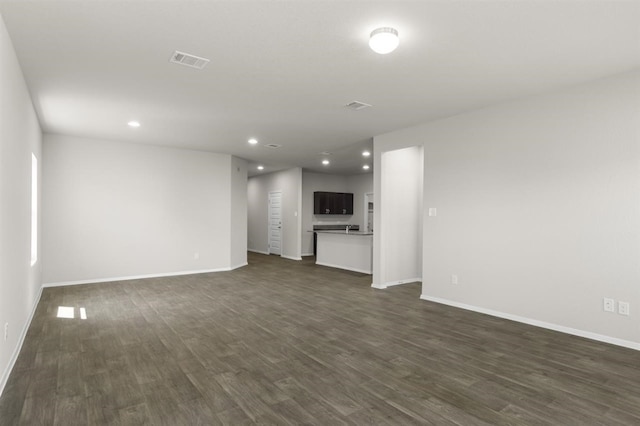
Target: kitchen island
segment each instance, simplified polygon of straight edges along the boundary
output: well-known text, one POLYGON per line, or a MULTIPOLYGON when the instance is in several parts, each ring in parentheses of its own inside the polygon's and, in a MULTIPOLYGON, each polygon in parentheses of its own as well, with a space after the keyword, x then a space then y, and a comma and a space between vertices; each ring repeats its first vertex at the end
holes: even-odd
POLYGON ((317 231, 317 243, 316 264, 326 266, 344 269, 367 274, 372 274, 373 236, 373 232, 351 231, 317 231))

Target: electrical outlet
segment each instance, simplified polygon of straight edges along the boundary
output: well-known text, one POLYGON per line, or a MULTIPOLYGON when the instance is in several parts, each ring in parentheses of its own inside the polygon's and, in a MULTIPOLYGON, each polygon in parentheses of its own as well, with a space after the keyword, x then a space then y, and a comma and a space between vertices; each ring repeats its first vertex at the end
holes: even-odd
POLYGON ((452 274, 451 277, 451 284, 458 284, 458 276, 456 274, 452 274))
POLYGON ((618 314, 622 315, 626 315, 626 316, 630 315, 630 307, 629 302, 619 301, 618 304, 618 314))
POLYGON ((615 312, 615 303, 614 299, 606 298, 604 298, 603 301, 603 310, 606 312, 615 312))
POLYGON ((7 321, 4 326, 4 341, 6 342, 8 338, 8 334, 9 324, 7 321))
POLYGON ((429 208, 428 211, 428 216, 433 217, 437 216, 437 209, 435 208, 429 208))

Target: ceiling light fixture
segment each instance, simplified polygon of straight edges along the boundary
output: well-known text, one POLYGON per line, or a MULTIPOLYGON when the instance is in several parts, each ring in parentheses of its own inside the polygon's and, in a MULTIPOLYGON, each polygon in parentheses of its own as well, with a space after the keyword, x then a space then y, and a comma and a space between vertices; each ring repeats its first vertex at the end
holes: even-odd
POLYGON ((373 105, 358 101, 353 101, 345 105, 346 108, 356 111, 371 107, 373 105))
POLYGON ((330 161, 328 159, 324 159, 323 161, 322 159, 322 164, 326 166, 330 164, 330 161))
POLYGON ((257 139, 253 138, 252 138, 248 140, 248 143, 252 145, 254 145, 258 144, 258 143, 257 139))
POLYGON ((366 164, 361 167, 365 170, 367 170, 371 167, 370 166, 366 164))
POLYGON ((260 165, 256 167, 258 168, 256 169, 260 170, 264 170, 264 166, 260 165))
POLYGON ((129 127, 136 128, 140 127, 140 122, 136 121, 129 121, 127 124, 129 127))
POLYGON ((387 54, 395 50, 399 44, 399 39, 398 32, 396 29, 389 27, 382 27, 371 31, 369 45, 374 52, 381 54, 387 54))
POLYGON ((370 152, 368 151, 363 151, 362 154, 362 156, 367 157, 371 156, 370 155, 370 152))

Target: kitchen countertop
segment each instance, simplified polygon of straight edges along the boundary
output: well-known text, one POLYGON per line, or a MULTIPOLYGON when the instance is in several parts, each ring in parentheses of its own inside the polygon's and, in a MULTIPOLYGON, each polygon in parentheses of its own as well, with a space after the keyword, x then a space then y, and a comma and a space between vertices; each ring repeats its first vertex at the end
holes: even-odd
POLYGON ((350 235, 359 236, 364 236, 373 235, 373 232, 361 231, 351 231, 347 232, 343 230, 315 230, 317 231, 312 231, 314 232, 328 234, 350 235))

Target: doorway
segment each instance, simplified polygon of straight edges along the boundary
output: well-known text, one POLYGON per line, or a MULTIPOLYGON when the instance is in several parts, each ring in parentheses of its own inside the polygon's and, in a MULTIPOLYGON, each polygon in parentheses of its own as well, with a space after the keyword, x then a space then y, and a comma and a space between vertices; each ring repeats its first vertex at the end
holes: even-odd
POLYGON ((382 152, 380 161, 379 193, 376 188, 375 222, 374 245, 374 287, 381 288, 418 281, 422 281, 423 213, 424 154, 422 145, 386 151, 382 152))
POLYGON ((364 214, 365 214, 364 222, 366 226, 366 232, 373 232, 374 197, 374 193, 366 193, 365 196, 364 214))
POLYGON ((269 254, 281 255, 282 251, 282 191, 270 191, 268 197, 268 250, 269 254))

